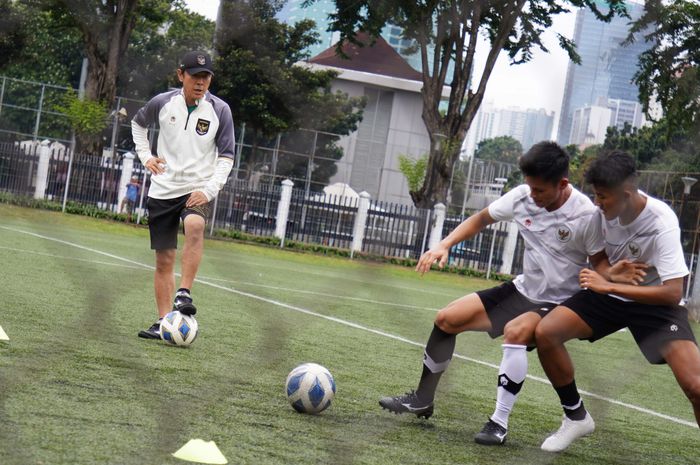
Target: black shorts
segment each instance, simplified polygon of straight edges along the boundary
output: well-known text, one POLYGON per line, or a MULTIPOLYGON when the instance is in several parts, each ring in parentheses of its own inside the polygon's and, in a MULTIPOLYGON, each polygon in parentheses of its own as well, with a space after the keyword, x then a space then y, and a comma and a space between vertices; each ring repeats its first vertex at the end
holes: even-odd
POLYGON ((504 326, 510 321, 525 313, 532 311, 537 313, 543 317, 558 304, 550 303, 534 303, 518 291, 515 285, 511 282, 507 282, 502 285, 476 292, 483 304, 490 321, 492 329, 488 333, 492 339, 503 335, 504 326))
POLYGON ((190 195, 188 194, 183 196, 171 199, 156 199, 148 197, 147 201, 147 205, 149 212, 148 222, 151 241, 151 249, 156 250, 177 249, 177 235, 179 231, 180 220, 191 214, 195 214, 203 217, 206 221, 209 215, 210 203, 186 209, 185 205, 190 195))
POLYGON ((665 363, 662 353, 663 346, 667 343, 674 340, 688 340, 696 342, 695 337, 688 321, 688 312, 685 307, 678 305, 674 306, 652 305, 624 301, 617 298, 587 290, 582 290, 561 304, 575 312, 593 331, 593 336, 585 339, 593 342, 626 327, 630 330, 639 348, 650 363, 655 364, 661 364, 665 363))

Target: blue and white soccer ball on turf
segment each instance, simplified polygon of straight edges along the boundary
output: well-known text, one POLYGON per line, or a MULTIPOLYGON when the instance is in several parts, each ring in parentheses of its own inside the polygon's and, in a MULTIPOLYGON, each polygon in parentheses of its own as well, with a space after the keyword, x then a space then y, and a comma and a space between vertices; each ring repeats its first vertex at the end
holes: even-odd
POLYGON ((302 413, 317 414, 329 407, 336 391, 336 385, 333 377, 329 371, 323 366, 313 363, 305 363, 293 369, 289 374, 286 381, 286 391, 289 402, 296 411, 302 413))
POLYGON ((178 311, 172 311, 165 316, 161 321, 160 326, 160 331, 161 339, 170 344, 185 347, 191 345, 197 337, 198 329, 198 324, 195 318, 191 316, 184 315, 178 311))

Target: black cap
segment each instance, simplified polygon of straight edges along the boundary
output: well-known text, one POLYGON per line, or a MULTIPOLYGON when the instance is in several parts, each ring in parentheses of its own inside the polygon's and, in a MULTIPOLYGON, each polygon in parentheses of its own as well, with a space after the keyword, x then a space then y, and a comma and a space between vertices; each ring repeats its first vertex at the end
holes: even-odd
POLYGON ((182 71, 186 71, 191 75, 201 72, 207 72, 213 76, 211 57, 206 52, 200 51, 192 51, 185 54, 181 59, 179 67, 182 71))

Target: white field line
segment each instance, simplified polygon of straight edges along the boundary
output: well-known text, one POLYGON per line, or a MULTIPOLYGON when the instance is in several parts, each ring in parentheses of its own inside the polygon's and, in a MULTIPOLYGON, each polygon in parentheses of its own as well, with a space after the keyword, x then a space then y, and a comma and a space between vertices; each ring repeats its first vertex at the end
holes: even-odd
MULTIPOLYGON (((324 297, 331 297, 337 299, 342 299, 378 305, 390 306, 411 309, 423 310, 436 313, 439 309, 411 305, 350 296, 345 296, 333 294, 297 289, 281 287, 250 282, 231 280, 227 279, 201 276, 200 278, 206 280, 217 281, 281 291, 324 297)), ((66 260, 77 261, 93 264, 105 265, 131 269, 144 269, 140 266, 95 260, 66 256, 4 246, 0 246, 0 250, 5 250, 66 260)))
MULTIPOLYGON (((329 321, 422 348, 424 348, 423 344, 405 338, 400 336, 365 326, 346 320, 314 312, 313 311, 250 293, 227 287, 197 278, 196 281, 202 284, 231 293, 246 297, 300 313, 329 321)), ((579 390, 582 395, 653 416, 675 423, 693 428, 698 428, 696 423, 632 404, 603 396, 587 391, 579 390)), ((31 232, 4 226, 0 226, 3 229, 59 243, 101 255, 152 270, 154 267, 123 257, 60 239, 31 232)), ((498 370, 498 365, 458 354, 453 357, 498 370)), ((546 384, 550 384, 548 380, 537 376, 527 375, 529 379, 546 384)))
POLYGON ((382 301, 364 298, 348 296, 340 296, 335 294, 290 288, 281 287, 256 283, 218 278, 212 277, 200 276, 200 279, 214 281, 225 282, 235 284, 264 288, 274 290, 319 296, 337 298, 373 304, 399 307, 411 309, 424 310, 434 313, 438 311, 439 309, 392 302, 382 301))

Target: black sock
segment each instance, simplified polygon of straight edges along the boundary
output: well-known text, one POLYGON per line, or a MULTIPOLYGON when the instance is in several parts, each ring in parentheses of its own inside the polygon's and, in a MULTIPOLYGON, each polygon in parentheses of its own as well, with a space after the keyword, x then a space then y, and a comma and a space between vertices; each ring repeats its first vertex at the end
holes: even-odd
POLYGON ((586 415, 586 410, 581 399, 574 380, 570 384, 560 387, 555 387, 555 389, 560 398, 561 404, 565 414, 569 419, 577 421, 583 420, 586 415))
POLYGON ((176 293, 185 292, 188 294, 190 294, 190 290, 187 288, 179 288, 176 293))
POLYGON ((423 370, 419 384, 416 393, 421 401, 428 402, 432 402, 441 376, 447 367, 452 357, 454 351, 456 339, 456 335, 443 332, 436 324, 432 331, 425 349, 423 370))

